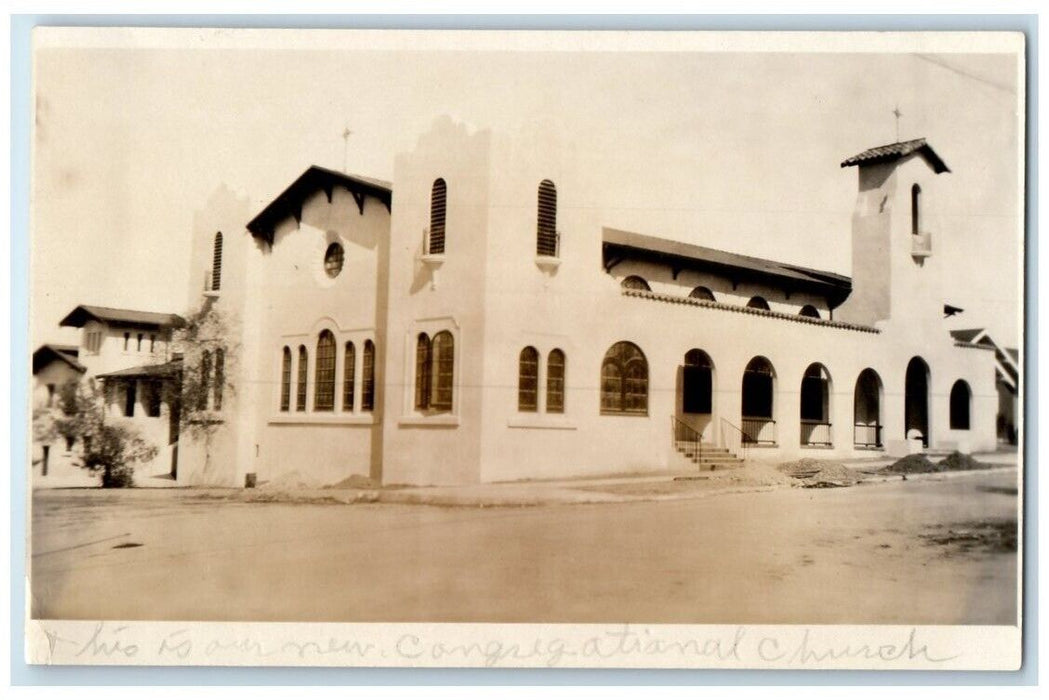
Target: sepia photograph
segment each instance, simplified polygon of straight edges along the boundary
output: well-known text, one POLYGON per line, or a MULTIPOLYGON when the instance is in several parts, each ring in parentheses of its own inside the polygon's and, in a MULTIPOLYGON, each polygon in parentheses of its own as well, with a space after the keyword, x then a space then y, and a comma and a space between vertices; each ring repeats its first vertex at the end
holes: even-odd
POLYGON ((838 668, 1018 668, 1023 574, 1025 41, 1022 33, 501 32, 37 27, 33 32, 28 457, 27 655, 34 663, 594 666, 838 668))

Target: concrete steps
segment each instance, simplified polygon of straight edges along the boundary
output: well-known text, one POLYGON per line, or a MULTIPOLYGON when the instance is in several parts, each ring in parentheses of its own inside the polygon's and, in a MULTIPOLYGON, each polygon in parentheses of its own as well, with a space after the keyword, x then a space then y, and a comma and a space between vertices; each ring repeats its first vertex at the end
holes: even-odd
POLYGON ((697 446, 695 443, 677 441, 674 448, 701 471, 711 471, 727 469, 740 468, 744 465, 743 460, 725 448, 706 443, 697 446))

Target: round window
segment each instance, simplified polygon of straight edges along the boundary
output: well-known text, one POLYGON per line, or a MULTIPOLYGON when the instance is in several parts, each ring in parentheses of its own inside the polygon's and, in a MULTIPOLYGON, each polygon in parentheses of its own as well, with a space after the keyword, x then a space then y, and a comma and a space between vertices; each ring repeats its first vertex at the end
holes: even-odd
POLYGON ((343 267, 344 257, 344 251, 342 246, 336 242, 329 245, 325 253, 324 260, 324 265, 325 271, 328 276, 333 278, 339 275, 343 267))

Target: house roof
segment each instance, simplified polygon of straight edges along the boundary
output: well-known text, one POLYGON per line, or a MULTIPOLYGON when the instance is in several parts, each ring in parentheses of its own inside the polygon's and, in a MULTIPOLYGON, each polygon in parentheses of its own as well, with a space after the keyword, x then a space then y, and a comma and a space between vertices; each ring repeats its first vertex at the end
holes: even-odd
POLYGON ((88 321, 95 320, 117 326, 128 326, 154 328, 169 328, 179 325, 182 320, 177 314, 140 311, 97 306, 79 305, 74 309, 60 322, 60 326, 83 327, 88 321))
POLYGON ((176 377, 182 368, 182 360, 174 360, 160 364, 142 365, 98 375, 98 377, 103 379, 116 378, 154 378, 159 379, 176 377))
POLYGON ((869 149, 847 159, 841 163, 841 167, 845 167, 893 161, 916 153, 922 157, 937 174, 951 171, 945 163, 928 144, 925 137, 913 140, 883 145, 869 149))
POLYGON ((959 329, 957 330, 951 330, 950 334, 954 340, 961 342, 970 343, 978 336, 983 333, 983 329, 959 329))
POLYGON ((33 374, 35 375, 50 363, 57 360, 66 364, 81 374, 87 369, 77 361, 78 353, 78 347, 69 345, 43 344, 33 354, 33 374))
POLYGON ((247 227, 253 236, 264 238, 269 244, 273 243, 274 231, 278 223, 290 216, 300 220, 302 205, 306 199, 323 190, 330 200, 335 187, 340 186, 351 192, 362 215, 365 197, 370 196, 379 200, 390 212, 392 204, 392 183, 374 178, 338 172, 314 165, 310 167, 248 223, 247 227))
POLYGON ((839 305, 851 292, 851 278, 838 274, 714 249, 605 227, 603 231, 604 265, 609 270, 624 259, 640 259, 669 265, 676 271, 683 269, 714 272, 729 277, 744 276, 757 279, 793 290, 812 292, 826 297, 832 307, 839 305))

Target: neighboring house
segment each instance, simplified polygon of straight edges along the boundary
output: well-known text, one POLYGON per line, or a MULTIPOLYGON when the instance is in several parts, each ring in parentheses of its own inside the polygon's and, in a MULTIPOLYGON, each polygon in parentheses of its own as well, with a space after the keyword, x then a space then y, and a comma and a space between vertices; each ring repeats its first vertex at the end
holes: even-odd
POLYGON ((1018 349, 999 346, 990 336, 985 329, 961 329, 951 331, 951 335, 958 344, 979 346, 993 349, 995 354, 995 382, 998 395, 998 409, 996 421, 998 442, 1016 446, 1018 437, 1017 425, 1018 400, 1020 381, 1020 363, 1018 349))
POLYGON ((941 261, 935 254, 941 214, 952 205, 937 199, 937 179, 949 168, 924 139, 872 148, 840 164, 858 169, 858 191, 852 222, 852 277, 663 239, 654 231, 622 231, 580 196, 586 175, 552 140, 534 130, 514 136, 470 129, 443 118, 395 163, 394 184, 311 166, 250 220, 236 219, 237 202, 222 200, 221 215, 196 219, 193 259, 208 282, 194 292, 232 317, 239 358, 227 375, 236 391, 212 411, 218 428, 205 444, 183 439, 179 482, 237 485, 269 480, 291 472, 324 484, 366 475, 385 483, 448 484, 661 470, 684 466, 681 443, 691 438, 757 459, 852 457, 927 451, 994 449, 998 397, 994 380, 995 353, 985 346, 954 342, 945 324, 941 261))
MULTIPOLYGON (((51 388, 71 379, 100 381, 103 386, 108 415, 117 420, 126 420, 159 449, 158 458, 136 468, 144 476, 170 475, 173 479, 177 468, 178 417, 177 404, 180 364, 172 355, 172 331, 179 321, 177 315, 97 306, 79 305, 61 321, 59 325, 81 329, 80 346, 43 346, 34 354, 35 402, 53 394, 51 388)), ((76 474, 72 451, 75 445, 69 445, 64 454, 67 463, 76 474)), ((36 468, 34 477, 54 476, 36 468)), ((43 451, 44 445, 34 445, 34 455, 43 451)))
MULTIPOLYGON (((78 361, 78 346, 46 344, 39 347, 32 355, 33 384, 32 407, 35 417, 47 413, 52 418, 58 414, 60 397, 63 385, 78 381, 87 369, 78 361)), ((34 436, 32 461, 34 477, 44 478, 57 475, 66 476, 74 469, 72 457, 73 443, 57 435, 34 436)))

